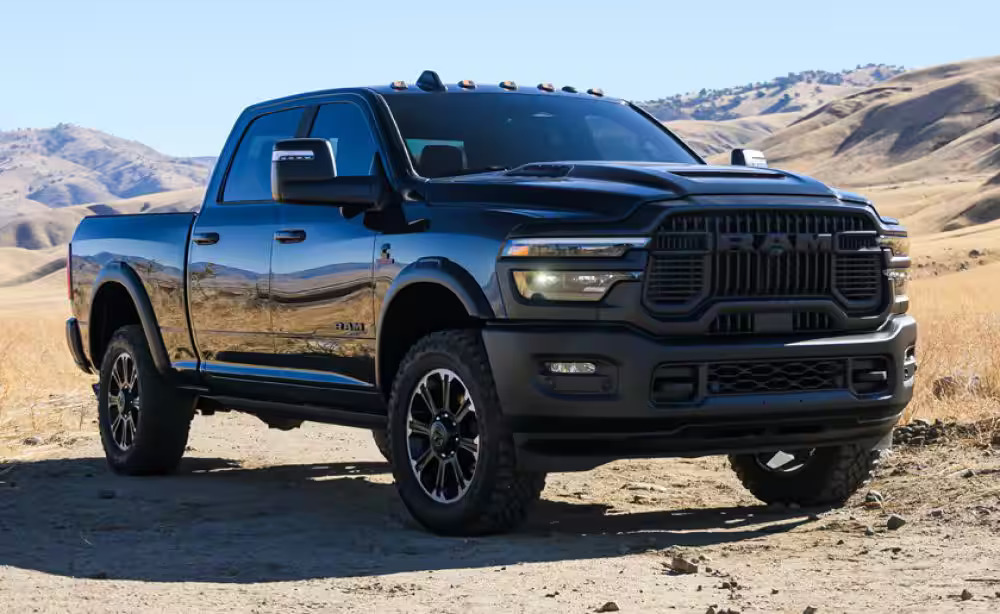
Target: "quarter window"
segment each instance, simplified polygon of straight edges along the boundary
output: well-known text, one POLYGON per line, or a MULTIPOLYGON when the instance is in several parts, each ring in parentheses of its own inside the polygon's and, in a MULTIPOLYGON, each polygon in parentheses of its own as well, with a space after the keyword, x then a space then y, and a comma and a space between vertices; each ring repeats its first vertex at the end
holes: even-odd
POLYGON ((258 117, 249 126, 239 144, 227 177, 223 195, 223 202, 268 201, 272 199, 270 182, 272 153, 274 144, 279 140, 295 137, 304 109, 298 108, 272 113, 258 117))

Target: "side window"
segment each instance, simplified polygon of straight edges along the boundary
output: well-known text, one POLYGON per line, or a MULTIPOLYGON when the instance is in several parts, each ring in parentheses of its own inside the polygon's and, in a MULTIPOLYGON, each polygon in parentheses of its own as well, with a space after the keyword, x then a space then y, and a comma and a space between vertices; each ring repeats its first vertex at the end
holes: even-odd
POLYGON ((334 103, 320 106, 310 136, 314 138, 324 138, 330 141, 334 152, 338 176, 366 176, 371 174, 374 155, 377 149, 367 118, 359 107, 351 103, 334 103))
POLYGON ((303 114, 303 109, 299 108, 272 113, 258 117, 249 125, 237 149, 228 174, 223 194, 223 202, 256 201, 266 201, 271 199, 270 171, 273 146, 277 141, 294 137, 303 114))

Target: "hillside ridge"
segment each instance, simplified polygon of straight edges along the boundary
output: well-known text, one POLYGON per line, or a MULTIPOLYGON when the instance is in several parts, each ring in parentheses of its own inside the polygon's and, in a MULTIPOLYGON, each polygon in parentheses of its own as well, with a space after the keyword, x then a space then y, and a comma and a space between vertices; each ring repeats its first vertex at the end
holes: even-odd
POLYGON ((807 112, 833 100, 891 79, 905 72, 904 67, 874 63, 840 71, 810 70, 790 73, 765 81, 718 89, 704 88, 698 91, 680 94, 638 103, 660 121, 691 120, 722 121, 760 115, 807 112))

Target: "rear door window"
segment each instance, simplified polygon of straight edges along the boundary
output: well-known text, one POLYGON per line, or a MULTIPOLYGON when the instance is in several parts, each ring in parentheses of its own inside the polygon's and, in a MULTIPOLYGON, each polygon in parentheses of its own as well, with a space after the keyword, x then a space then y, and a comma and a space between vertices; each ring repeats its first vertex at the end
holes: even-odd
POLYGON ((267 114, 254 119, 245 132, 235 153, 227 178, 223 194, 223 201, 228 203, 241 202, 272 201, 270 181, 273 145, 279 140, 292 138, 295 136, 304 111, 301 107, 267 114))

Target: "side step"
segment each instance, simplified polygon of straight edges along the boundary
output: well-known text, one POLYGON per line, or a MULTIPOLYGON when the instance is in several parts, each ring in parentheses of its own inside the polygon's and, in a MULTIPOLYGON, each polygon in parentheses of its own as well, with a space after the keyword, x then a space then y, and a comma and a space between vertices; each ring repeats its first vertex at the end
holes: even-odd
POLYGON ((232 409, 256 415, 271 415, 277 417, 297 419, 369 429, 385 428, 387 417, 383 414, 368 413, 329 408, 311 405, 283 403, 227 396, 218 396, 208 395, 201 398, 207 399, 223 407, 232 409))

